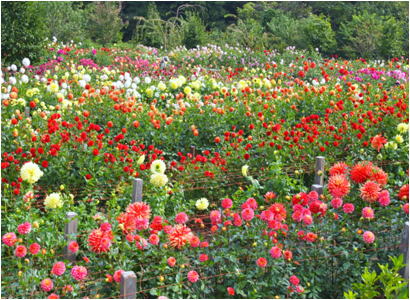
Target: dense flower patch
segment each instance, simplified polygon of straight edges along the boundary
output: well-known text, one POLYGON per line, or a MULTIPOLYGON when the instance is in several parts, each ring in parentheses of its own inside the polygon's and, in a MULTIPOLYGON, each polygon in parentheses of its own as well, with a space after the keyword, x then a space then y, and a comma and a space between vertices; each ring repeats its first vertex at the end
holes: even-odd
POLYGON ((385 62, 348 61, 321 58, 318 53, 305 53, 290 49, 281 54, 274 51, 251 52, 235 48, 203 47, 190 50, 176 49, 168 53, 145 47, 134 49, 84 49, 76 45, 55 44, 49 48, 49 59, 42 65, 32 66, 27 58, 20 69, 13 65, 2 73, 2 260, 9 267, 2 270, 3 296, 35 298, 48 297, 80 298, 118 297, 121 272, 134 270, 139 280, 137 291, 141 297, 289 297, 296 298, 341 297, 361 275, 365 267, 388 261, 388 255, 397 254, 401 231, 408 216, 408 60, 393 60, 385 62), (324 195, 310 190, 314 175, 314 159, 318 154, 326 157, 325 179, 324 195), (79 232, 68 245, 64 235, 66 213, 71 211, 78 214, 79 232), (136 177, 144 179, 143 201, 131 203, 132 181, 136 177), (96 53, 106 56, 111 65, 100 65, 95 62, 96 53), (78 258, 70 262, 62 256, 65 247, 78 258))

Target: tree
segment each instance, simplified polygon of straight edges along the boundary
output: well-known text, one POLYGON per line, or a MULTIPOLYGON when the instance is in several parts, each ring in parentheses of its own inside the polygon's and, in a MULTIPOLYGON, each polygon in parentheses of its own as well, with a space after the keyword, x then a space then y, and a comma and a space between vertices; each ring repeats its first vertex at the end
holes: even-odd
POLYGON ((121 8, 119 3, 115 2, 107 2, 99 1, 93 3, 90 9, 89 18, 89 26, 88 30, 91 38, 95 41, 103 45, 107 45, 109 43, 115 42, 121 39, 121 33, 120 31, 123 25, 120 15, 121 8))
POLYGON ((40 57, 44 54, 46 33, 46 27, 44 21, 43 23, 44 13, 42 7, 35 2, 5 2, 1 2, 1 20, 2 18, 1 31, 2 57, 4 63, 15 63, 20 62, 23 58, 27 57, 34 63, 39 61, 40 57))
POLYGON ((44 7, 45 13, 45 21, 47 25, 48 33, 48 37, 51 38, 54 36, 60 41, 66 42, 71 40, 78 41, 83 41, 86 37, 86 33, 87 17, 83 9, 74 7, 74 2, 68 2, 62 1, 56 2, 48 1, 39 3, 44 7))
POLYGON ((183 25, 183 33, 184 35, 183 39, 183 43, 188 49, 196 47, 198 45, 202 45, 206 43, 207 39, 207 34, 205 29, 205 25, 203 23, 201 19, 196 13, 188 12, 183 25))
POLYGON ((375 14, 369 14, 367 11, 360 15, 354 15, 351 21, 344 23, 342 23, 340 32, 342 39, 342 50, 344 54, 350 57, 358 57, 375 58, 379 56, 379 50, 382 44, 383 30, 382 19, 375 14))

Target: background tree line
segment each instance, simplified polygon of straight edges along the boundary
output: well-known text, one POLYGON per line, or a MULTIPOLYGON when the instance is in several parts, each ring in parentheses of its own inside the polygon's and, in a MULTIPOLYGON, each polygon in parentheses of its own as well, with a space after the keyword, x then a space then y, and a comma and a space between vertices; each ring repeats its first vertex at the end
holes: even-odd
POLYGON ((25 56, 35 59, 41 57, 46 37, 50 41, 54 36, 59 41, 70 41, 81 42, 89 46, 107 46, 113 43, 143 44, 149 46, 168 49, 182 45, 190 48, 208 43, 238 45, 258 49, 275 49, 282 50, 290 45, 303 49, 319 49, 323 55, 337 55, 348 58, 388 58, 400 56, 408 56, 408 26, 409 2, 403 2, 273 2, 248 2, 230 1, 210 2, 202 1, 142 2, 88 2, 84 1, 66 2, 15 2, 1 1, 1 26, 2 56, 3 62, 13 62, 25 56))

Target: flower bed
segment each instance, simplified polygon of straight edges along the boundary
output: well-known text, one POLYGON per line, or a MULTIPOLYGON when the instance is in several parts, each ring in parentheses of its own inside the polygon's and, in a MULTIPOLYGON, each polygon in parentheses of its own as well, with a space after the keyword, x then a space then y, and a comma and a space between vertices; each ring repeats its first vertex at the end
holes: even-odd
POLYGON ((120 297, 119 283, 122 271, 133 271, 137 276, 136 291, 138 297, 201 298, 339 298, 359 280, 365 266, 371 268, 388 261, 388 255, 398 255, 404 222, 408 217, 408 76, 408 61, 393 60, 388 62, 345 61, 321 58, 319 54, 294 51, 251 53, 235 48, 204 47, 190 50, 176 49, 166 54, 147 47, 135 49, 82 49, 75 45, 50 45, 49 60, 38 67, 25 60, 22 71, 12 66, 2 74, 2 260, 3 298, 81 297, 100 298, 120 297), (70 236, 64 236, 68 212, 75 212, 79 228, 70 236), (143 179, 142 202, 131 203, 135 177, 143 179), (322 195, 310 190, 315 176, 325 177, 322 195), (314 159, 322 154, 327 162, 324 171, 314 169, 314 159), (105 55, 111 65, 98 65, 95 55, 105 55), (160 64, 164 55, 169 57, 169 64, 160 64), (68 260, 67 251, 75 260, 68 260))

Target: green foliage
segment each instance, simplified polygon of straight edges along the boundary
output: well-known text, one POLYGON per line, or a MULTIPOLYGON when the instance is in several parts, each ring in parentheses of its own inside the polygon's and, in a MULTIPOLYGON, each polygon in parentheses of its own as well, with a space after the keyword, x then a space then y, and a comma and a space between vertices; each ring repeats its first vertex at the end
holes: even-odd
POLYGON ((319 48, 321 52, 327 53, 331 53, 335 50, 336 42, 335 38, 335 34, 332 29, 329 20, 323 15, 319 16, 314 14, 310 14, 309 17, 301 19, 300 23, 303 38, 298 46, 303 49, 310 49, 319 48))
POLYGON ((151 3, 148 8, 148 14, 147 18, 141 17, 136 18, 138 22, 136 26, 134 37, 135 42, 159 48, 162 47, 166 49, 170 49, 182 44, 182 40, 183 36, 181 29, 181 19, 177 17, 169 18, 171 19, 165 20, 161 19, 157 9, 155 3, 151 3))
POLYGON ((367 267, 362 275, 362 282, 352 284, 353 290, 344 293, 344 299, 372 299, 378 297, 389 299, 408 299, 408 283, 397 272, 406 265, 403 262, 403 255, 396 257, 389 257, 393 264, 393 266, 389 268, 389 264, 381 265, 383 264, 378 264, 380 271, 378 275, 375 271, 370 272, 367 267))
POLYGON ((121 9, 119 4, 115 2, 104 2, 101 1, 93 3, 88 15, 89 25, 89 33, 91 38, 95 41, 103 45, 106 45, 110 43, 115 42, 121 39, 121 33, 120 31, 123 25, 120 16, 120 11, 121 9))
POLYGON ((381 17, 375 14, 370 14, 366 11, 360 15, 354 15, 351 21, 342 24, 341 27, 340 33, 343 45, 342 50, 345 55, 351 57, 363 57, 370 58, 399 56, 404 54, 404 49, 400 46, 403 44, 404 36, 401 24, 393 17, 381 17))
POLYGON ((1 2, 1 17, 2 21, 1 32, 2 56, 3 63, 16 63, 21 61, 24 57, 28 57, 33 63, 38 62, 42 55, 44 55, 44 50, 46 34, 46 28, 44 22, 42 22, 44 11, 42 7, 37 2, 1 2))
POLYGON ((318 48, 325 53, 331 53, 334 49, 336 45, 335 34, 332 29, 329 21, 323 16, 319 16, 311 14, 306 18, 296 20, 287 15, 277 12, 272 18, 270 22, 267 25, 271 33, 275 36, 275 40, 274 44, 278 49, 282 50, 288 46, 295 46, 301 49, 308 49, 310 50, 318 48))
POLYGON ((206 31, 205 26, 199 15, 191 12, 188 12, 183 25, 183 32, 184 36, 182 42, 188 49, 196 47, 198 45, 203 45, 207 43, 207 35, 206 31))
POLYGON ((61 2, 40 2, 40 5, 44 7, 45 13, 45 20, 48 31, 48 37, 50 38, 54 36, 60 41, 65 42, 72 40, 77 42, 82 41, 86 38, 87 34, 86 28, 88 17, 85 10, 74 6, 74 2, 67 2, 63 1, 61 2))

